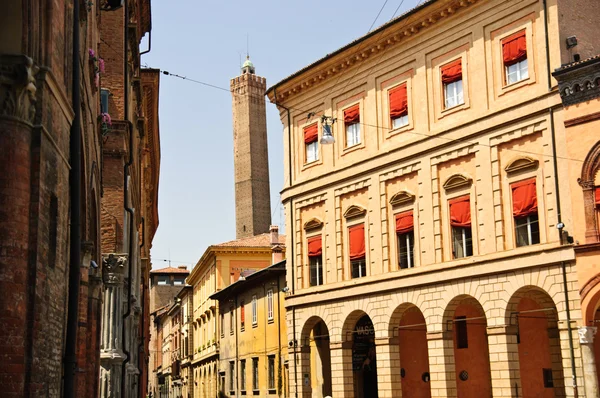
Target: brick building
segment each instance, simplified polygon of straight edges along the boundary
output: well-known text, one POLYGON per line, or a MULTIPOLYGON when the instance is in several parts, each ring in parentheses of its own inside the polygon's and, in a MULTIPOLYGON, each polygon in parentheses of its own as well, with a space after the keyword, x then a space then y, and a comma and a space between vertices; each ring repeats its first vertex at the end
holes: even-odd
MULTIPOLYGON (((107 391, 105 379, 99 378, 101 361, 118 358, 119 346, 107 354, 108 340, 123 333, 112 328, 112 337, 106 336, 106 305, 121 307, 115 300, 128 301, 122 283, 134 286, 135 309, 140 308, 137 325, 130 321, 133 332, 126 336, 131 372, 144 379, 147 347, 137 341, 147 341, 147 286, 151 240, 158 225, 157 198, 160 152, 158 130, 158 71, 140 72, 138 46, 142 36, 150 30, 150 8, 148 0, 132 0, 119 9, 112 9, 113 2, 38 2, 30 0, 8 0, 0 16, 0 173, 0 297, 0 385, 4 396, 104 396, 117 393, 117 382, 107 391), (129 185, 135 196, 131 202, 138 212, 132 225, 139 227, 140 237, 133 246, 136 253, 122 244, 131 235, 123 232, 123 193, 114 188, 123 180, 124 168, 116 169, 113 160, 134 152, 119 135, 128 130, 134 132, 135 162, 129 171, 133 178, 129 185), (126 118, 114 101, 125 98, 123 86, 127 85, 135 106, 126 118), (114 122, 110 125, 102 94, 105 87, 113 90, 114 122), (133 63, 128 66, 132 78, 125 82, 123 55, 126 32, 133 63), (125 278, 123 270, 129 267, 129 258, 138 265, 131 278, 125 278), (120 49, 120 56, 112 55, 101 43, 120 49), (131 15, 126 28, 123 16, 126 9, 131 15)), ((126 396, 145 396, 144 388, 139 389, 129 377, 126 396)))
POLYGON ((467 397, 598 396, 595 353, 600 353, 594 334, 599 304, 598 200, 593 197, 598 182, 598 58, 599 12, 594 1, 496 1, 430 0, 297 72, 270 88, 267 95, 278 107, 284 128, 285 170, 289 177, 281 194, 287 214, 287 281, 290 291, 286 301, 292 397, 467 397))

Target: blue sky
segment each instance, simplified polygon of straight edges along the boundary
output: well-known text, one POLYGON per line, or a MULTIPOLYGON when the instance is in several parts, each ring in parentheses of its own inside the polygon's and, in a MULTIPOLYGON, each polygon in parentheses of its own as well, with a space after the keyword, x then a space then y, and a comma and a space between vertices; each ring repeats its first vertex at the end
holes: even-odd
MULTIPOLYGON (((265 77, 270 86, 296 71, 366 33, 384 5, 381 14, 374 24, 375 28, 388 21, 400 5, 399 14, 415 6, 418 0, 332 1, 302 0, 210 1, 176 0, 178 1, 152 1, 152 51, 142 57, 142 64, 225 88, 229 88, 229 80, 239 74, 240 57, 245 58, 247 35, 249 39, 249 51, 258 75, 265 77)), ((209 245, 235 239, 235 221, 233 167, 233 146, 231 96, 228 92, 161 74, 160 91, 160 109, 161 159, 159 198, 160 224, 151 250, 153 269, 168 266, 169 257, 173 266, 195 264, 209 245)), ((284 184, 282 142, 283 127, 274 104, 267 104, 267 117, 271 194, 272 222, 284 230, 284 219, 279 192, 284 184)), ((148 45, 144 39, 142 50, 148 45)))

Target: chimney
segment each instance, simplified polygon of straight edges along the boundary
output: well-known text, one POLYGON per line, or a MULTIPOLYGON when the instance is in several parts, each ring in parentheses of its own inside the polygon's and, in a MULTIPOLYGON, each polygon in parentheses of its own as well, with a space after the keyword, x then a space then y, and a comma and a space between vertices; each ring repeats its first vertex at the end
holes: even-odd
POLYGON ((275 264, 283 260, 283 251, 281 246, 279 242, 279 236, 278 231, 279 229, 277 225, 270 225, 270 237, 272 253, 272 264, 275 264))
POLYGON ((187 266, 183 265, 179 266, 178 265, 178 269, 180 269, 187 270, 187 266))

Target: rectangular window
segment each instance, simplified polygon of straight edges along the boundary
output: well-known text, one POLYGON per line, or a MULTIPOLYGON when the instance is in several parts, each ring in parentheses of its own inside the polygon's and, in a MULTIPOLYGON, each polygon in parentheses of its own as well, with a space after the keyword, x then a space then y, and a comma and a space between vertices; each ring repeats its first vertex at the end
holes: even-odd
POLYGON ((390 117, 392 124, 392 128, 397 128, 402 127, 408 125, 408 109, 407 92, 407 88, 406 84, 402 84, 389 90, 389 97, 390 117))
POLYGON ((502 40, 503 61, 505 70, 506 84, 511 84, 528 78, 528 65, 525 29, 502 40))
POLYGON ((515 234, 517 247, 527 246, 540 243, 538 209, 537 201, 536 182, 535 178, 514 183, 511 186, 513 205, 513 215, 515 223, 515 234))
POLYGON ((259 362, 259 358, 252 358, 252 364, 253 368, 252 370, 253 376, 252 380, 253 386, 253 390, 259 390, 259 367, 258 369, 259 362))
POLYGON ((232 361, 230 361, 229 364, 229 389, 232 394, 235 390, 235 382, 234 384, 235 378, 235 363, 232 361))
POLYGON ((400 269, 411 268, 414 266, 414 225, 413 212, 411 211, 404 212, 396 215, 396 231, 398 243, 398 253, 399 267, 400 269))
POLYGON ((243 358, 240 362, 240 387, 242 392, 244 392, 246 389, 246 360, 244 359, 243 358))
POLYGON ((257 325, 257 298, 255 294, 253 297, 252 295, 252 321, 253 325, 257 325))
POLYGON ((453 258, 457 259, 474 255, 473 253, 471 223, 470 202, 469 195, 464 196, 450 201, 450 222, 452 230, 452 242, 453 258))
POLYGON ((360 116, 359 105, 357 104, 345 110, 344 111, 344 122, 346 134, 346 147, 350 147, 361 143, 360 130, 360 116))
POLYGON ((456 343, 457 349, 461 349, 468 348, 467 322, 466 316, 459 316, 455 318, 456 339, 456 343))
POLYGON ((304 138, 306 154, 306 163, 310 163, 315 161, 319 159, 318 154, 318 126, 316 123, 312 125, 304 128, 304 138))
POLYGON ((544 388, 554 388, 553 378, 552 369, 550 368, 544 368, 542 369, 543 373, 543 378, 544 388))
POLYGON ((221 336, 224 337, 224 332, 225 334, 224 327, 224 321, 225 315, 222 311, 221 316, 221 320, 220 324, 221 330, 221 336))
POLYGON ((273 306, 273 289, 272 291, 271 289, 267 291, 267 310, 268 320, 270 321, 274 319, 273 306))
POLYGON ((158 279, 158 285, 168 285, 169 283, 169 277, 167 276, 159 276, 158 279))
POLYGON ((269 357, 268 355, 268 389, 272 390, 275 389, 275 357, 274 355, 270 355, 269 357))
POLYGON ((444 95, 444 107, 447 109, 460 105, 464 103, 463 92, 462 62, 460 58, 454 61, 441 67, 441 73, 444 95))
POLYGON ((323 278, 322 255, 322 239, 321 235, 320 235, 309 238, 307 241, 308 250, 308 254, 310 273, 310 286, 318 286, 323 284, 323 278))
POLYGON ((358 278, 366 276, 366 257, 365 238, 364 223, 355 225, 348 228, 349 232, 349 255, 351 266, 351 270, 352 278, 358 278))
POLYGON ((230 318, 230 334, 233 334, 234 330, 234 314, 233 307, 230 307, 230 312, 229 310, 230 318))
POLYGON ((106 89, 102 89, 100 90, 101 108, 101 113, 108 113, 109 107, 109 98, 110 92, 106 89))
POLYGON ((241 301, 240 306, 240 322, 241 330, 243 331, 245 328, 245 302, 243 301, 241 301))

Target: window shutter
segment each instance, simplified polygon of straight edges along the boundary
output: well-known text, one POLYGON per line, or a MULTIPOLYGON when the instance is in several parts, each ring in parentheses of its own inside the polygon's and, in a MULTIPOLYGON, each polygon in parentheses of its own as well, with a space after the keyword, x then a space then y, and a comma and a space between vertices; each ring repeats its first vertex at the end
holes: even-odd
POLYGON ((537 204, 536 185, 536 179, 529 179, 511 185, 513 201, 513 217, 525 217, 537 213, 538 208, 537 204))
POLYGON ((526 42, 525 29, 512 35, 506 38, 502 41, 503 57, 504 64, 508 66, 518 62, 522 61, 527 58, 526 42))
POLYGON ((407 94, 407 88, 406 84, 403 84, 390 90, 389 93, 390 118, 394 119, 405 115, 408 113, 407 94))
POLYGON ((451 226, 456 227, 471 227, 470 199, 469 195, 468 195, 454 199, 449 202, 450 206, 450 222, 451 226))
POLYGON ((245 324, 245 304, 242 300, 240 307, 240 314, 242 328, 245 324))
POLYGON ((360 122, 360 116, 359 105, 357 104, 353 106, 344 110, 344 120, 345 124, 349 124, 358 123, 360 122))
POLYGON ((315 236, 308 239, 308 256, 310 257, 321 256, 322 254, 322 239, 321 235, 317 235, 319 236, 315 236))
POLYGON ((364 224, 361 224, 349 227, 349 236, 350 260, 354 260, 364 258, 366 250, 365 247, 365 243, 364 224))
POLYGON ((442 83, 447 84, 452 83, 462 79, 462 63, 461 59, 458 59, 441 67, 442 83))
POLYGON ((316 123, 314 124, 304 128, 304 140, 305 144, 309 144, 318 140, 318 126, 316 123))
POLYGON ((403 234, 412 231, 414 227, 413 210, 405 212, 396 215, 396 234, 403 234))

